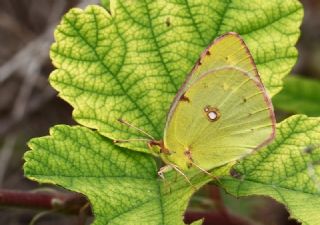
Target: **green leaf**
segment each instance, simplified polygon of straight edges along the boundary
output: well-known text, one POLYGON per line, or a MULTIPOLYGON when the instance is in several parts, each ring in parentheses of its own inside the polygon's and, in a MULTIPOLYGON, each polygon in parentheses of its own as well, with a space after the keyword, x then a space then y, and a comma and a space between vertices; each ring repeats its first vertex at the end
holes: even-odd
MULTIPOLYGON (((120 118, 146 131, 158 140, 162 138, 167 112, 175 95, 202 51, 217 37, 226 32, 234 31, 242 35, 253 55, 259 71, 265 84, 272 96, 282 88, 282 78, 289 72, 296 61, 297 51, 294 46, 300 34, 299 27, 304 13, 298 0, 271 0, 267 1, 255 0, 235 0, 217 1, 207 0, 197 1, 175 0, 154 0, 118 1, 110 1, 110 15, 104 8, 96 6, 90 6, 84 10, 74 9, 67 13, 54 33, 56 41, 52 46, 50 55, 53 63, 57 69, 50 75, 50 81, 53 87, 59 91, 59 95, 74 107, 73 115, 76 121, 85 126, 96 129, 105 136, 114 139, 144 138, 137 130, 127 127, 117 121, 120 118)), ((146 151, 146 143, 131 142, 123 145, 141 151, 146 151)))
MULTIPOLYGON (((189 200, 195 189, 187 183, 181 175, 176 176, 175 172, 167 173, 165 183, 157 176, 157 168, 154 160, 150 155, 131 151, 113 145, 111 141, 86 128, 60 125, 51 129, 51 136, 33 139, 29 142, 29 146, 32 150, 25 154, 24 170, 27 177, 40 182, 56 184, 71 190, 85 194, 92 204, 95 217, 95 225, 115 224, 119 225, 124 224, 172 225, 183 224, 182 217, 189 200)), ((209 181, 209 177, 200 174, 191 180, 195 187, 199 187, 209 181)))
POLYGON ((285 79, 284 86, 283 90, 273 98, 273 102, 276 108, 280 109, 284 111, 305 114, 311 116, 320 116, 320 81, 314 80, 309 79, 297 76, 291 76, 285 79))
MULTIPOLYGON (((59 95, 74 107, 73 117, 81 124, 98 130, 96 132, 80 127, 57 126, 51 130, 51 136, 35 139, 30 142, 31 151, 26 153, 25 173, 29 178, 42 182, 57 184, 71 190, 85 194, 91 201, 96 219, 94 224, 182 224, 182 215, 194 190, 180 175, 175 182, 175 172, 166 173, 166 186, 157 176, 157 168, 153 158, 149 155, 114 146, 110 140, 98 134, 114 139, 144 138, 141 133, 118 122, 119 117, 147 132, 158 140, 162 138, 166 115, 173 99, 183 81, 195 63, 200 53, 217 37, 226 32, 234 31, 243 36, 253 55, 263 80, 272 96, 282 88, 282 79, 291 69, 296 60, 297 52, 294 46, 299 35, 299 28, 303 14, 301 4, 296 0, 272 0, 268 1, 254 0, 203 1, 169 0, 154 0, 118 1, 103 1, 104 8, 97 6, 90 6, 84 10, 73 9, 65 15, 55 32, 56 41, 52 46, 50 54, 56 69, 50 76, 50 83, 59 91, 59 95)), ((210 180, 208 176, 191 171, 188 176, 196 187, 200 187, 210 180)), ((124 146, 137 150, 147 152, 145 143, 137 144, 130 143, 124 146)), ((229 174, 229 165, 215 171, 216 176, 229 174)))
POLYGON ((101 0, 101 4, 104 8, 110 12, 110 0, 101 0))
POLYGON ((272 144, 265 148, 248 157, 235 167, 235 178, 227 177, 221 180, 223 187, 230 193, 236 196, 260 195, 269 196, 284 204, 289 210, 291 217, 298 219, 305 225, 320 225, 320 126, 320 118, 309 118, 302 115, 297 115, 289 118, 278 125, 276 139, 272 144))
POLYGON ((203 219, 196 221, 191 224, 193 225, 201 225, 203 223, 203 219))

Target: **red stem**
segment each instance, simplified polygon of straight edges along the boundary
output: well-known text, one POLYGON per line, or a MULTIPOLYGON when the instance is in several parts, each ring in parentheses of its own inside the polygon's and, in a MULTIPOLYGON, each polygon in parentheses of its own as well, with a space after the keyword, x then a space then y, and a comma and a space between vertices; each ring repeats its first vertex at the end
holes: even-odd
MULTIPOLYGON (((16 207, 47 210, 56 210, 61 213, 76 214, 81 216, 88 215, 92 215, 92 211, 89 207, 85 208, 88 204, 87 199, 83 195, 70 193, 66 194, 63 194, 59 192, 41 192, 19 191, 14 191, 10 190, 0 189, 0 206, 16 207)), ((225 214, 219 211, 215 213, 211 212, 199 212, 187 211, 185 215, 185 222, 191 222, 201 218, 205 218, 205 224, 233 225, 251 225, 246 221, 233 215, 229 214, 227 221, 225 214)))
POLYGON ((216 186, 212 185, 208 185, 209 193, 212 200, 214 200, 216 207, 221 214, 227 219, 229 218, 229 214, 227 209, 224 204, 221 194, 220 189, 216 186))
MULTIPOLYGON (((3 189, 0 189, 0 206, 6 206, 28 208, 40 209, 49 210, 57 210, 63 212, 63 213, 78 214, 82 208, 82 207, 86 205, 87 201, 85 197, 79 194, 65 194, 54 192, 50 193, 22 191, 15 191, 3 189)), ((91 214, 91 210, 88 210, 87 214, 91 214)))

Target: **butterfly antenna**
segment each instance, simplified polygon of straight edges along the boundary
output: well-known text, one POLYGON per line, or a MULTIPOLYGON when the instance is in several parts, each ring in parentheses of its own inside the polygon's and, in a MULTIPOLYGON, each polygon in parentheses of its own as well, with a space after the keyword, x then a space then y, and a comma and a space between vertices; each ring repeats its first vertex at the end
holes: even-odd
POLYGON ((190 163, 206 174, 212 178, 216 180, 220 183, 220 179, 219 181, 218 177, 215 176, 210 173, 206 170, 201 167, 193 162, 194 161, 190 160, 190 163))
POLYGON ((155 140, 155 138, 151 135, 145 131, 129 123, 121 118, 120 117, 117 121, 127 126, 135 129, 141 133, 145 135, 153 140, 155 140))
POLYGON ((149 139, 129 139, 125 140, 121 139, 116 139, 112 141, 115 143, 126 143, 134 141, 137 141, 148 142, 151 140, 149 139))
POLYGON ((177 166, 173 164, 169 164, 170 166, 183 176, 190 185, 196 190, 198 189, 192 184, 190 180, 177 166))

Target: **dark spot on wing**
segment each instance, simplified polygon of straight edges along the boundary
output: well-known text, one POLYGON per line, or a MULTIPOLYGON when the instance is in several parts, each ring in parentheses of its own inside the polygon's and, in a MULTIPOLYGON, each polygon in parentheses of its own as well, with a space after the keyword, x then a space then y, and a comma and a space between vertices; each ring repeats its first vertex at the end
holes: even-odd
POLYGON ((211 52, 208 50, 207 49, 206 55, 211 55, 211 52))
POLYGON ((192 166, 193 159, 191 153, 191 149, 189 148, 184 151, 184 155, 187 157, 189 161, 187 163, 188 168, 191 168, 192 166))
POLYGON ((184 94, 180 97, 179 101, 181 101, 190 102, 190 99, 184 94))
POLYGON ((245 102, 246 104, 247 100, 244 96, 243 101, 244 104, 245 102))

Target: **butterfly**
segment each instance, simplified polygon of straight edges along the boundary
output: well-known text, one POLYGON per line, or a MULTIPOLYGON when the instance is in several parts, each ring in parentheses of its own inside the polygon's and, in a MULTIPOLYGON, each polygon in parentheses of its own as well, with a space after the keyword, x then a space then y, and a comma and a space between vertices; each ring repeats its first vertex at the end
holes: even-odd
POLYGON ((237 33, 229 32, 217 38, 203 52, 175 97, 168 114, 163 139, 159 141, 153 140, 149 141, 149 147, 159 146, 160 150, 160 156, 167 166, 159 170, 160 177, 170 167, 182 173, 192 167, 196 167, 204 171, 208 171, 212 169, 240 159, 270 142, 275 137, 275 116, 271 100, 261 80, 252 56, 244 41, 237 33))

